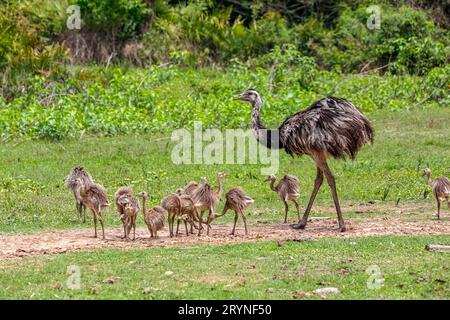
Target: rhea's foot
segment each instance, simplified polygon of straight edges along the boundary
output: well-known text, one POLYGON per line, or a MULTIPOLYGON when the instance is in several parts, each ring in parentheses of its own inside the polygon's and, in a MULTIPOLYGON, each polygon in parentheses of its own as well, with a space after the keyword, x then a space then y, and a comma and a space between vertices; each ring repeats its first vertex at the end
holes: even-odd
POLYGON ((300 222, 301 223, 291 224, 290 227, 297 230, 300 229, 305 229, 306 225, 306 223, 300 222))

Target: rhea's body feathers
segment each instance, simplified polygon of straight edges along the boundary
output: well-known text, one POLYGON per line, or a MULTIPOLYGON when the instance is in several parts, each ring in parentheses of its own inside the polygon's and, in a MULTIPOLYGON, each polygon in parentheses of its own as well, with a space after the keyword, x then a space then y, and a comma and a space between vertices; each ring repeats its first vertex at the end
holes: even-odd
POLYGON ((250 100, 253 106, 251 117, 251 126, 257 140, 268 148, 284 148, 287 153, 293 155, 301 155, 305 154, 313 156, 317 154, 325 154, 326 157, 331 156, 335 158, 344 158, 348 156, 353 159, 362 146, 373 141, 374 134, 372 126, 366 117, 352 104, 346 100, 334 97, 329 97, 318 100, 307 108, 289 117, 279 126, 278 130, 267 129, 261 122, 260 118, 262 101, 258 94, 254 91, 255 97, 250 100))
POLYGON ((319 153, 325 150, 328 155, 337 158, 341 158, 348 156, 353 159, 362 146, 373 141, 374 132, 370 123, 364 115, 352 104, 345 100, 333 97, 327 97, 316 102, 306 109, 297 113, 285 120, 279 128, 280 141, 285 150, 290 154, 294 154, 298 155, 319 153))

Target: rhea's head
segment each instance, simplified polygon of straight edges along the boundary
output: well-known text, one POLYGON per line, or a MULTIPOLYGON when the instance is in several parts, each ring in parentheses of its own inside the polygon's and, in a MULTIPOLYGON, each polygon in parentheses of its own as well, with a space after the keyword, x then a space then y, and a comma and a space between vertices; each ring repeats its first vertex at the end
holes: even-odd
POLYGON ((140 196, 144 198, 148 198, 148 196, 147 192, 143 191, 139 193, 139 197, 140 196))
POLYGON ((261 100, 259 93, 255 90, 253 89, 249 89, 242 93, 238 96, 238 100, 245 101, 243 102, 248 102, 252 104, 256 103, 256 102, 261 100))
POLYGON ((265 182, 272 181, 276 180, 276 176, 273 174, 269 175, 265 180, 265 182))

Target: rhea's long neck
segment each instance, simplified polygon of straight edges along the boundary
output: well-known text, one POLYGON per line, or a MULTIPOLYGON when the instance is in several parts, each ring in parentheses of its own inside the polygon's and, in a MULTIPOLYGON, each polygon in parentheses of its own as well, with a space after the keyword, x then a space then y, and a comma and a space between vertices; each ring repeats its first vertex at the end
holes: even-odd
POLYGON ((80 183, 77 183, 75 188, 74 191, 74 192, 77 197, 77 198, 81 198, 85 195, 86 191, 86 189, 84 185, 80 183))
POLYGON ((425 179, 428 185, 432 187, 432 180, 430 178, 430 173, 426 173, 425 175, 425 179))
POLYGON ((220 217, 224 215, 226 215, 224 214, 228 211, 228 207, 225 203, 225 205, 221 213, 216 215, 215 218, 220 217))
POLYGON ((253 104, 253 108, 251 114, 251 127, 254 135, 257 141, 263 145, 270 149, 274 149, 283 148, 279 139, 278 130, 272 130, 268 129, 262 124, 261 119, 261 112, 262 100, 258 97, 256 101, 253 104))
POLYGON ((220 198, 223 191, 223 180, 222 176, 218 176, 218 193, 217 193, 219 198, 220 198))
POLYGON ((274 185, 275 181, 275 179, 272 179, 270 185, 271 190, 276 192, 277 190, 274 185))
POLYGON ((144 216, 146 212, 146 206, 147 198, 145 197, 143 197, 143 212, 144 216))

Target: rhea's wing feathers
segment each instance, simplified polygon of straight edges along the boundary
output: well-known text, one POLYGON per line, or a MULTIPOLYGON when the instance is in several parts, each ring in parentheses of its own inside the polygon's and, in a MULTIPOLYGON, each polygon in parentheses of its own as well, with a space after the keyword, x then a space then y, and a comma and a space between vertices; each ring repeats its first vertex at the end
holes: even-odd
POLYGON ((96 183, 92 184, 86 192, 86 193, 89 197, 94 198, 97 200, 100 206, 108 206, 109 204, 107 196, 107 192, 105 188, 101 185, 96 183))
POLYGON ((444 177, 437 177, 433 182, 433 186, 432 188, 434 193, 440 197, 445 197, 450 195, 450 182, 448 178, 444 177))
POLYGON ((371 125, 367 118, 353 105, 349 102, 345 100, 333 97, 329 97, 317 101, 306 109, 293 115, 284 121, 280 127, 280 139, 286 151, 290 154, 296 154, 298 155, 324 151, 336 158, 348 156, 354 158, 361 147, 365 144, 373 141, 374 132, 371 125))
POLYGON ((140 209, 140 205, 138 200, 137 199, 133 197, 129 197, 128 204, 129 207, 132 208, 133 213, 136 214, 137 214, 140 209))
POLYGON ((215 198, 211 189, 211 186, 207 183, 198 186, 193 192, 191 196, 192 201, 193 201, 196 206, 205 206, 210 204, 213 203, 215 198))
POLYGON ((248 206, 250 204, 254 202, 254 201, 251 197, 247 196, 243 190, 241 188, 237 187, 238 188, 233 188, 229 190, 226 194, 226 202, 225 206, 234 209, 241 209, 241 210, 248 206))
POLYGON ((120 187, 115 193, 115 201, 116 207, 119 212, 119 214, 123 214, 123 209, 125 205, 129 203, 131 198, 132 198, 132 189, 128 187, 120 187))
POLYGON ((90 173, 89 173, 82 168, 79 172, 79 177, 83 180, 85 184, 93 184, 94 182, 94 181, 90 173))
POLYGON ((172 211, 179 212, 181 206, 181 202, 179 196, 175 194, 171 194, 162 199, 161 203, 161 207, 168 211, 169 213, 169 211, 174 212, 172 211))
POLYGON ((189 195, 181 195, 180 198, 182 206, 182 207, 186 207, 193 208, 195 204, 189 195))
POLYGON ((120 187, 115 193, 115 199, 117 199, 124 195, 127 195, 132 196, 132 189, 128 187, 120 187))
POLYGON ((183 192, 188 195, 191 195, 193 192, 198 186, 197 182, 193 181, 189 182, 183 189, 183 192))
POLYGON ((164 214, 164 209, 162 207, 158 206, 157 206, 153 208, 153 210, 161 214, 164 214))
POLYGON ((280 191, 284 191, 288 194, 299 194, 299 182, 297 177, 289 175, 285 175, 280 181, 279 185, 280 191))
POLYGON ((150 226, 155 226, 157 231, 164 227, 164 209, 160 207, 154 207, 146 212, 144 216, 144 220, 147 225, 150 226))

